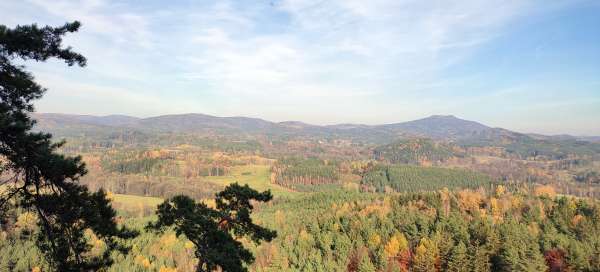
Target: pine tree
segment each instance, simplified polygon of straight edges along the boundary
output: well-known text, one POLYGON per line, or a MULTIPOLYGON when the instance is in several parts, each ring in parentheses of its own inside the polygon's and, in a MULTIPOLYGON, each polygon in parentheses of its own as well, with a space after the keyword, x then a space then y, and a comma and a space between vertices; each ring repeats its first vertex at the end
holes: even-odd
POLYGON ((185 235, 194 245, 196 249, 195 255, 198 260, 197 271, 212 271, 219 269, 226 271, 248 271, 243 265, 254 262, 254 257, 248 249, 244 248, 238 238, 247 237, 252 241, 258 243, 264 240, 269 241, 276 237, 276 232, 262 227, 253 223, 250 216, 253 209, 251 201, 266 202, 272 200, 271 191, 259 192, 252 189, 247 185, 241 186, 235 183, 228 186, 216 195, 216 209, 210 208, 205 203, 197 203, 192 199, 186 196, 180 195, 167 200, 158 206, 156 213, 158 217, 158 222, 148 224, 148 229, 161 231, 173 226, 178 235, 185 235))
POLYGON ((460 242, 452 249, 450 258, 448 264, 448 271, 452 272, 456 272, 467 271, 469 267, 469 262, 467 254, 467 249, 464 243, 460 242))
POLYGON ((506 224, 502 225, 502 235, 504 238, 499 254, 500 269, 503 271, 545 271, 547 268, 543 255, 541 254, 537 240, 530 236, 526 227, 516 222, 513 221, 506 224))
POLYGON ((357 272, 374 272, 377 270, 376 269, 371 260, 367 251, 365 254, 362 254, 362 257, 358 265, 357 272))
POLYGON ((86 174, 85 166, 80 157, 68 157, 55 152, 65 142, 53 143, 51 134, 32 131, 35 121, 29 116, 34 110, 33 101, 41 98, 46 90, 35 82, 33 76, 21 66, 11 63, 16 59, 43 62, 51 58, 62 60, 70 66, 74 65, 85 66, 86 58, 68 48, 62 48, 62 36, 70 32, 76 32, 80 26, 80 22, 73 22, 57 28, 48 26, 40 28, 36 25, 18 26, 12 29, 0 24, 0 166, 3 175, 10 175, 8 179, 0 181, 3 187, 0 199, 0 211, 11 204, 36 212, 40 229, 38 234, 37 245, 46 256, 49 263, 58 271, 89 270, 96 270, 111 263, 110 252, 114 249, 127 250, 114 239, 132 237, 134 233, 118 227, 115 222, 115 213, 103 191, 93 193, 78 183, 79 178, 86 174), (97 237, 105 241, 109 249, 101 256, 89 257, 90 248, 83 234, 86 229, 92 230, 97 237))
POLYGON ((469 261, 469 271, 476 272, 487 272, 491 271, 490 256, 486 249, 482 246, 473 245, 469 247, 468 251, 469 261))

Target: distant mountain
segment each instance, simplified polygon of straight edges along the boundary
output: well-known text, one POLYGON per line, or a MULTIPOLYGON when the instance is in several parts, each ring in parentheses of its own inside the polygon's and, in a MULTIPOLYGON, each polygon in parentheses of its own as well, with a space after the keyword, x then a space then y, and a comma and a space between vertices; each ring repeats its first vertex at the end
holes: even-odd
POLYGON ((408 122, 382 125, 375 127, 397 133, 410 134, 417 136, 439 139, 462 139, 466 138, 477 137, 483 134, 491 132, 493 129, 477 122, 460 119, 451 115, 435 115, 426 118, 408 122))
POLYGON ((42 114, 33 114, 34 118, 46 123, 49 125, 88 125, 111 126, 125 126, 133 124, 141 119, 124 115, 93 116, 91 115, 77 115, 54 113, 44 113, 42 114))
POLYGON ((194 132, 212 130, 247 132, 258 132, 271 130, 278 125, 275 123, 256 118, 240 117, 218 117, 201 114, 180 114, 176 115, 166 115, 141 119, 130 127, 139 129, 149 129, 161 131, 176 132, 194 132))
POLYGON ((110 135, 115 138, 118 133, 144 133, 150 135, 157 132, 164 133, 209 133, 213 135, 257 135, 344 138, 362 141, 381 143, 389 143, 400 138, 430 138, 436 140, 449 141, 465 145, 478 145, 511 146, 517 142, 519 149, 523 142, 531 146, 543 142, 569 142, 586 140, 590 141, 599 139, 590 137, 586 139, 565 135, 558 136, 528 135, 500 128, 493 128, 477 122, 461 119, 451 115, 436 115, 421 119, 407 122, 379 125, 343 124, 322 126, 293 121, 282 122, 276 123, 257 118, 239 117, 219 117, 202 114, 187 114, 165 115, 147 118, 139 118, 121 115, 100 116, 47 113, 37 113, 32 116, 38 120, 37 129, 51 132, 59 136, 69 136, 110 135))
POLYGON ((584 136, 580 137, 580 139, 588 141, 600 143, 600 136, 584 136))
POLYGON ((565 134, 555 135, 544 135, 540 134, 531 133, 526 135, 533 137, 532 138, 543 140, 563 140, 561 141, 570 140, 575 140, 593 142, 600 142, 600 136, 574 136, 565 134))

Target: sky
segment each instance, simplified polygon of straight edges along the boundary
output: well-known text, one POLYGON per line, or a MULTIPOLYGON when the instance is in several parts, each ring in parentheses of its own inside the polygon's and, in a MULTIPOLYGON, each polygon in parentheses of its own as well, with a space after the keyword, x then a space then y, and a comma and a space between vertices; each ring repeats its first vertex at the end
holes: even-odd
POLYGON ((66 36, 63 42, 88 58, 87 67, 70 67, 58 61, 23 63, 49 92, 35 104, 37 111, 97 115, 123 114, 141 117, 182 113, 201 113, 222 116, 249 116, 274 121, 296 120, 316 124, 351 123, 377 124, 407 121, 438 114, 455 116, 517 131, 549 134, 600 135, 600 1, 465 0, 461 1, 385 0, 297 0, 211 1, 0 0, 0 23, 12 27, 19 24, 58 25, 78 19, 82 24, 80 31, 66 36))

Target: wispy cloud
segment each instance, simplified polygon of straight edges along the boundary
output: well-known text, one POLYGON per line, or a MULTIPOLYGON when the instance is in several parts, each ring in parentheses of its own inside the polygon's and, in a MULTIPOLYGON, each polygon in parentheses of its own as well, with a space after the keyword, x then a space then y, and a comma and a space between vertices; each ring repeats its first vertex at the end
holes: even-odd
MULTIPOLYGON (((25 0, 0 3, 0 15, 10 22, 56 24, 78 19, 84 24, 81 31, 66 40, 90 59, 86 71, 68 72, 61 68, 33 65, 34 70, 52 75, 52 80, 62 80, 56 88, 66 87, 68 81, 86 90, 94 90, 89 96, 113 96, 124 101, 152 105, 156 114, 194 110, 217 114, 256 115, 275 120, 298 119, 318 123, 348 121, 377 123, 399 121, 452 109, 465 104, 447 100, 453 94, 461 98, 465 96, 464 89, 483 80, 475 71, 450 78, 446 74, 475 56, 478 51, 508 33, 517 22, 547 9, 560 10, 574 1, 556 1, 547 4, 532 0, 511 1, 493 0, 488 1, 350 0, 203 1, 156 3, 98 0, 70 1, 25 0), (338 120, 339 116, 348 116, 354 120, 338 120), (205 99, 211 103, 193 102, 205 99)), ((120 113, 148 115, 150 111, 139 107, 115 106, 110 109, 120 113)), ((464 101, 489 100, 503 93, 490 90, 464 101)), ((50 104, 41 104, 41 111, 50 104)))

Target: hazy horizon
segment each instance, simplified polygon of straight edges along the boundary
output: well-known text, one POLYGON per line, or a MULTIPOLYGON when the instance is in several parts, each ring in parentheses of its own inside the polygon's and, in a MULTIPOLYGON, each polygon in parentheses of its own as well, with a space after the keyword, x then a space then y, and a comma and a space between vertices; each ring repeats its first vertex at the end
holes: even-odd
POLYGON ((373 126, 409 122, 436 116, 449 116, 468 121, 473 121, 492 128, 498 128, 507 129, 515 132, 529 134, 537 134, 549 136, 554 136, 567 135, 581 137, 600 137, 600 135, 588 134, 590 135, 582 134, 565 133, 557 134, 550 134, 533 131, 523 131, 515 130, 505 127, 496 126, 492 124, 485 123, 477 120, 463 118, 453 114, 441 114, 429 115, 415 118, 415 119, 400 120, 386 123, 375 123, 341 122, 326 123, 320 124, 312 123, 299 120, 292 120, 288 119, 276 120, 265 118, 259 116, 241 115, 230 115, 232 116, 215 115, 197 112, 176 113, 145 116, 138 116, 118 113, 105 115, 69 113, 53 112, 35 112, 38 114, 74 115, 85 116, 104 117, 119 116, 137 118, 141 119, 150 118, 168 115, 185 115, 192 114, 207 115, 220 118, 231 118, 240 117, 260 119, 265 121, 277 123, 288 122, 299 122, 311 125, 323 126, 340 125, 364 125, 373 126))
POLYGON ((29 0, 25 1, 3 1, 0 5, 0 14, 8 27, 20 24, 59 25, 78 19, 83 25, 80 31, 65 38, 65 43, 88 58, 88 66, 84 68, 67 67, 55 61, 46 64, 24 63, 42 85, 49 89, 44 98, 36 104, 38 112, 103 115, 118 113, 134 116, 151 116, 194 112, 220 116, 247 116, 276 121, 294 120, 314 124, 352 123, 373 124, 402 122, 434 115, 453 115, 492 126, 528 133, 586 135, 600 135, 600 27, 600 4, 596 1, 485 1, 467 1, 435 3, 416 1, 379 1, 366 3, 361 1, 307 1, 295 0, 247 2, 223 1, 180 2, 175 4, 152 0, 140 6, 136 2, 92 0, 78 2, 29 0))

